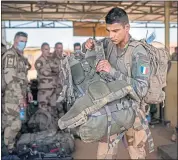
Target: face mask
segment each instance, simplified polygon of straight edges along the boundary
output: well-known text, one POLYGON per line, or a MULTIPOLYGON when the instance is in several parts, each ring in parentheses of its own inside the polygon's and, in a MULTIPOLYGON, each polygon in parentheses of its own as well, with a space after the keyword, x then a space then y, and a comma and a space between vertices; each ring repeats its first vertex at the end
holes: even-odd
POLYGON ((23 51, 26 46, 26 42, 18 42, 18 45, 17 46, 18 50, 23 51))
POLYGON ((81 52, 81 50, 75 50, 76 55, 77 54, 80 54, 81 52))

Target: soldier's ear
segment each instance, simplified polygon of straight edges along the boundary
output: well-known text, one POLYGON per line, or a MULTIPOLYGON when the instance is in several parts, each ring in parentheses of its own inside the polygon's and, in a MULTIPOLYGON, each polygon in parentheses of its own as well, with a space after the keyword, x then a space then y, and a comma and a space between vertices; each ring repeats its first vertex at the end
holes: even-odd
POLYGON ((126 24, 125 27, 125 29, 128 33, 130 29, 130 24, 126 24))

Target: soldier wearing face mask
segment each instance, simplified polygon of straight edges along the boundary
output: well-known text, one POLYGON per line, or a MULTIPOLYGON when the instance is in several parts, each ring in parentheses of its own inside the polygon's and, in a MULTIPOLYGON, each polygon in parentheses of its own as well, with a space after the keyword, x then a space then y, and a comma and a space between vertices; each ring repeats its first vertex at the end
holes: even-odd
POLYGON ((56 101, 56 90, 57 86, 58 70, 58 65, 54 60, 53 53, 50 52, 50 48, 48 43, 43 43, 41 46, 41 52, 42 52, 41 56, 37 59, 35 63, 35 67, 37 71, 38 87, 38 92, 37 99, 39 103, 39 108, 43 110, 43 111, 47 111, 49 113, 55 118, 57 118, 56 101))
POLYGON ((74 53, 75 59, 80 60, 78 61, 82 61, 84 59, 84 55, 81 50, 81 46, 80 43, 75 43, 74 46, 74 53))
POLYGON ((29 101, 33 100, 33 98, 28 85, 27 73, 30 68, 29 67, 30 65, 28 61, 24 56, 23 53, 24 49, 26 46, 28 36, 26 33, 22 32, 17 32, 14 38, 14 43, 12 47, 13 48, 8 49, 2 56, 2 91, 4 94, 4 106, 2 109, 2 126, 4 126, 4 142, 8 149, 10 154, 14 151, 14 147, 16 135, 17 135, 21 128, 21 121, 19 118, 20 105, 26 105, 26 97, 27 95, 29 101))

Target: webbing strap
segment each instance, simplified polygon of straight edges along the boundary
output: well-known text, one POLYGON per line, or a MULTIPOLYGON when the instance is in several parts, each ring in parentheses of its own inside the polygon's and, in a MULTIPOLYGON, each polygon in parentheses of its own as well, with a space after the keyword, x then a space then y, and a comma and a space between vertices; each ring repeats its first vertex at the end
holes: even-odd
POLYGON ((125 133, 125 129, 126 128, 122 127, 121 130, 124 130, 124 132, 123 132, 117 136, 117 138, 112 142, 111 143, 110 137, 111 129, 112 117, 111 112, 108 106, 106 105, 105 104, 105 108, 108 119, 108 130, 107 128, 108 131, 107 136, 108 150, 106 155, 105 158, 105 160, 108 154, 110 149, 114 148, 117 143, 121 140, 125 133))
POLYGON ((82 95, 83 97, 85 94, 85 93, 81 87, 79 86, 81 85, 76 85, 78 89, 82 95))
POLYGON ((111 118, 111 113, 108 106, 106 105, 105 104, 105 108, 107 116, 108 123, 106 124, 108 124, 108 128, 107 131, 108 129, 107 138, 108 147, 109 149, 110 140, 111 126, 112 116, 111 118))
POLYGON ((139 109, 138 111, 138 109, 134 107, 136 114, 139 118, 141 122, 141 124, 147 135, 149 147, 149 153, 153 152, 154 150, 154 144, 152 135, 150 130, 148 126, 148 122, 146 118, 147 117, 144 117, 141 113, 139 109))
POLYGON ((123 132, 119 134, 115 140, 111 143, 109 145, 110 150, 111 148, 115 147, 116 143, 117 145, 120 140, 121 140, 125 133, 125 131, 123 131, 123 132))

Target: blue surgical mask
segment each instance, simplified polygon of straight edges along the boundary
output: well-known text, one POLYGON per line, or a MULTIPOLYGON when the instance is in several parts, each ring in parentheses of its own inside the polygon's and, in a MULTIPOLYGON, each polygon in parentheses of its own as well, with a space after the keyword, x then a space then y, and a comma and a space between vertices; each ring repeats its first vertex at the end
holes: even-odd
POLYGON ((26 46, 26 42, 18 42, 17 48, 19 51, 23 51, 26 46))

